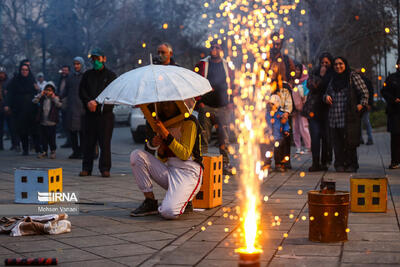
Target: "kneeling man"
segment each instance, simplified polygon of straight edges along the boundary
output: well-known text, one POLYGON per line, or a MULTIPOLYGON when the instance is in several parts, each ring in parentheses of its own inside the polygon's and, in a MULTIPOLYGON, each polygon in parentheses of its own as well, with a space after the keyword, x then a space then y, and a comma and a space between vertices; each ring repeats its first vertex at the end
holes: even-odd
POLYGON ((157 151, 156 156, 142 150, 135 150, 131 153, 130 160, 133 174, 140 189, 144 194, 145 200, 138 208, 131 212, 131 216, 142 216, 160 213, 161 216, 168 219, 175 219, 184 212, 188 204, 198 192, 201 186, 202 174, 203 169, 200 148, 198 125, 197 119, 192 115, 182 121, 178 122, 167 128, 164 126, 163 122, 175 116, 180 111, 174 101, 157 103, 158 117, 159 119, 155 119, 154 128, 156 135, 146 143, 150 149, 157 151), (158 184, 167 191, 162 203, 158 208, 158 203, 153 193, 153 181, 158 184))

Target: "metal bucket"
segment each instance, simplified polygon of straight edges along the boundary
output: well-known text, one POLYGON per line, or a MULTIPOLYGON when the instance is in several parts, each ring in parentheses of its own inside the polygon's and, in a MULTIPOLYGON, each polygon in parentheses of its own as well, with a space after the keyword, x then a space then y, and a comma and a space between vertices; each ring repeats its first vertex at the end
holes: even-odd
POLYGON ((308 192, 309 218, 309 241, 329 243, 330 242, 338 242, 347 241, 347 230, 348 220, 349 202, 350 194, 346 191, 323 190, 321 191, 313 190, 308 192))

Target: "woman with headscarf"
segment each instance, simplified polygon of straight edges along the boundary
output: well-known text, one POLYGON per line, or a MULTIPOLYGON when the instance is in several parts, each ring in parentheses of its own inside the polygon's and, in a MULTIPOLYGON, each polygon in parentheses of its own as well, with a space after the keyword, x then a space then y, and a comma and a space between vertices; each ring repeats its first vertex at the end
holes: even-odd
POLYGON ((84 62, 83 58, 78 56, 73 59, 74 70, 73 74, 68 76, 64 93, 61 97, 64 99, 68 98, 65 114, 65 125, 69 132, 71 140, 71 144, 73 152, 68 158, 73 159, 82 158, 82 127, 81 129, 82 117, 85 112, 82 102, 79 96, 79 87, 84 71, 84 62))
POLYGON ((327 52, 320 54, 318 67, 313 71, 311 79, 313 85, 317 85, 317 87, 311 88, 309 86, 310 94, 308 97, 309 101, 314 103, 309 113, 311 112, 312 116, 306 115, 309 119, 309 127, 311 139, 312 165, 309 169, 310 172, 317 171, 326 171, 332 160, 332 145, 330 140, 330 136, 328 120, 328 112, 329 106, 322 101, 322 97, 326 91, 333 74, 333 58, 331 54, 327 52), (315 81, 319 81, 316 84, 315 81))
POLYGON ((329 125, 331 130, 335 156, 335 161, 334 165, 337 172, 356 172, 359 167, 357 156, 357 148, 360 144, 361 122, 362 111, 366 109, 368 105, 368 90, 363 80, 360 75, 350 69, 350 67, 346 59, 342 57, 336 57, 334 60, 334 73, 330 82, 326 93, 323 98, 326 103, 330 106, 328 115, 329 121, 329 125))
POLYGON ((22 143, 23 151, 23 155, 29 155, 29 135, 33 137, 36 154, 41 152, 39 139, 38 126, 36 120, 38 109, 38 105, 33 103, 32 100, 37 92, 35 85, 35 80, 31 72, 29 65, 22 63, 19 68, 19 72, 10 82, 9 86, 7 87, 8 91, 5 108, 6 112, 10 110, 16 121, 16 131, 19 136, 22 143))

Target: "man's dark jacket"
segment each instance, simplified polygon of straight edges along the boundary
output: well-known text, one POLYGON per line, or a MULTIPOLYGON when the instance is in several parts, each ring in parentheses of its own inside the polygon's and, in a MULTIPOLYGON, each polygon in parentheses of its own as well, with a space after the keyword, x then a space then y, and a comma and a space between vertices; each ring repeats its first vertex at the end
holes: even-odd
POLYGON ((387 121, 387 130, 393 134, 400 134, 400 103, 395 102, 396 97, 400 99, 400 71, 397 71, 396 73, 389 75, 384 84, 384 86, 381 91, 382 96, 383 96, 387 103, 387 106, 386 110, 388 118, 387 121))
MULTIPOLYGON (((105 67, 101 70, 97 71, 93 69, 86 71, 83 75, 79 88, 79 95, 87 112, 89 112, 87 105, 91 100, 95 100, 98 95, 116 78, 116 74, 105 67)), ((103 113, 112 112, 114 105, 105 104, 104 106, 99 104, 96 109, 95 113, 100 114, 102 110, 103 113)))

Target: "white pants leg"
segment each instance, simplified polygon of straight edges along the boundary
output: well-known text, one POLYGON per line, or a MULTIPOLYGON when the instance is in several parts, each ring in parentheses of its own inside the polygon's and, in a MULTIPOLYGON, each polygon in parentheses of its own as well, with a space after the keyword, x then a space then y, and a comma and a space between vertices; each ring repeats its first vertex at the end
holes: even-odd
POLYGON ((174 219, 183 213, 188 202, 192 200, 195 195, 199 192, 203 173, 200 165, 191 160, 183 161, 177 158, 171 158, 167 161, 169 172, 169 187, 164 199, 159 209, 160 214, 165 218, 170 219, 174 219))
POLYGON ((132 152, 130 156, 130 162, 132 170, 133 176, 135 177, 137 184, 139 188, 142 192, 153 192, 153 186, 152 179, 163 188, 166 190, 168 189, 168 170, 167 166, 153 155, 145 151, 137 149, 132 152))
POLYGON ((168 191, 167 192, 159 208, 160 215, 168 219, 174 219, 183 213, 186 207, 187 203, 193 199, 200 189, 202 177, 202 169, 199 164, 191 160, 183 161, 177 158, 170 158, 167 163, 163 163, 154 156, 149 153, 142 150, 136 150, 131 153, 130 160, 133 174, 141 191, 144 192, 153 192, 152 180, 168 191))

